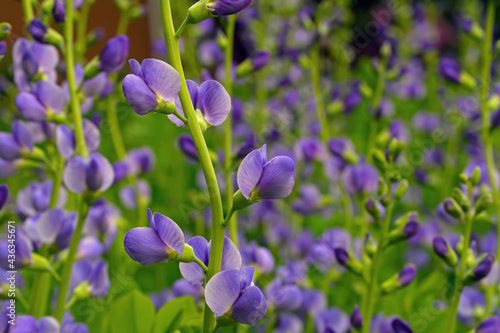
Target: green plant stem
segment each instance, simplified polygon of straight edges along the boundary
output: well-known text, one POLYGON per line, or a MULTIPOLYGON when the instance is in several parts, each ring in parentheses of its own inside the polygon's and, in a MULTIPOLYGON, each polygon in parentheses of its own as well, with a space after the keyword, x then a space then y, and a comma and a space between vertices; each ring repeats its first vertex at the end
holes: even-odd
POLYGON ((63 268, 61 276, 61 280, 59 285, 56 309, 55 308, 54 316, 60 323, 63 317, 66 307, 66 299, 69 286, 70 278, 73 264, 75 260, 75 256, 78 248, 79 241, 81 237, 84 224, 88 211, 88 205, 83 197, 81 197, 80 206, 77 225, 71 241, 68 253, 63 268))
MULTIPOLYGON (((219 272, 221 268, 224 237, 223 215, 222 202, 215 172, 205 140, 196 117, 194 108, 188 90, 181 60, 179 49, 178 41, 175 37, 175 33, 170 4, 170 0, 160 0, 160 6, 164 36, 171 65, 177 70, 181 78, 181 88, 179 96, 181 104, 188 121, 187 125, 192 136, 199 158, 206 181, 208 189, 212 214, 212 228, 211 232, 212 244, 206 281, 210 280, 212 276, 219 272)), ((212 330, 215 322, 213 313, 207 305, 205 305, 204 321, 203 330, 206 333, 212 330)))
MULTIPOLYGON (((466 271, 467 259, 472 229, 473 219, 470 212, 467 212, 465 216, 464 222, 465 226, 464 238, 460 263, 459 269, 455 276, 455 283, 453 292, 452 296, 453 300, 452 301, 448 327, 447 333, 455 333, 457 312, 459 304, 460 296, 463 289, 463 283, 466 271)), ((468 199, 470 203, 472 193, 472 189, 473 188, 469 187, 468 194, 468 199)))
MULTIPOLYGON (((22 0, 22 5, 26 28, 28 28, 28 26, 31 21, 34 17, 34 14, 32 5, 31 0, 22 0)), ((28 37, 31 38, 31 36, 28 37)))
POLYGON ((75 47, 76 59, 83 63, 85 56, 87 45, 87 31, 88 19, 91 5, 94 2, 90 1, 85 1, 81 8, 79 17, 77 21, 77 37, 75 47))
POLYGON ((75 126, 76 149, 78 154, 87 158, 88 154, 85 142, 79 99, 77 93, 77 89, 75 72, 74 49, 73 45, 74 23, 74 19, 73 0, 66 0, 66 17, 64 29, 65 47, 66 67, 68 87, 70 93, 73 122, 75 126))
POLYGON ((328 123, 321 89, 320 60, 320 50, 319 45, 317 42, 311 49, 310 57, 311 75, 311 79, 313 87, 313 91, 316 107, 316 112, 317 116, 320 126, 321 138, 323 142, 327 142, 330 137, 328 123))
POLYGON ((122 12, 120 15, 120 17, 117 30, 117 35, 126 34, 127 29, 128 29, 129 22, 130 22, 127 14, 122 12))
MULTIPOLYGON (((370 278, 367 287, 365 298, 363 301, 364 307, 362 311, 364 322, 362 333, 370 333, 370 319, 372 316, 376 298, 377 288, 378 290, 377 281, 379 267, 382 261, 385 240, 390 228, 393 207, 394 203, 391 195, 390 201, 387 207, 385 218, 383 221, 381 233, 377 250, 374 256, 370 272, 370 278)), ((386 181, 389 187, 390 189, 390 182, 386 181)))
MULTIPOLYGON (((224 136, 225 169, 226 191, 226 205, 227 209, 231 209, 233 202, 233 183, 232 160, 232 114, 230 113, 225 121, 224 136)), ((225 88, 229 95, 232 96, 233 84, 232 80, 234 37, 235 26, 237 15, 232 15, 228 17, 227 28, 227 43, 225 51, 225 88)), ((237 215, 233 213, 229 221, 229 227, 230 237, 234 244, 238 247, 238 234, 237 215)))

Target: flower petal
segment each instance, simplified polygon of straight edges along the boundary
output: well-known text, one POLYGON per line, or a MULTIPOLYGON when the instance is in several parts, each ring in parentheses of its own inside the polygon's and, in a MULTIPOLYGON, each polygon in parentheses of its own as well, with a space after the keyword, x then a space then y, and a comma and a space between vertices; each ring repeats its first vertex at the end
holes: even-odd
POLYGON ((15 101, 16 106, 19 110, 22 116, 28 120, 33 121, 42 121, 46 120, 46 110, 45 108, 36 97, 36 96, 30 93, 26 92, 22 92, 16 96, 15 101))
POLYGON ((251 192, 257 185, 261 177, 263 170, 263 168, 267 161, 267 150, 265 144, 261 149, 253 151, 246 156, 241 163, 238 170, 237 175, 237 183, 240 190, 244 197, 248 199, 251 192))
POLYGON ((144 79, 142 72, 141 66, 138 61, 134 59, 130 59, 129 62, 131 68, 134 75, 138 76, 143 79, 144 79))
POLYGON ((45 244, 50 244, 54 243, 59 232, 65 220, 65 214, 63 210, 59 209, 51 209, 41 214, 37 222, 36 227, 37 234, 41 242, 45 244))
POLYGON ((234 243, 228 237, 224 237, 223 250, 222 258, 221 271, 236 269, 239 270, 242 264, 242 258, 240 253, 238 249, 234 243))
POLYGON ((57 85, 46 81, 42 80, 38 81, 36 89, 36 95, 39 100, 46 108, 51 110, 56 113, 60 113, 63 109, 66 103, 66 99, 65 94, 63 89, 57 85))
POLYGON ((238 298, 233 307, 232 311, 232 315, 233 319, 242 324, 252 325, 256 324, 259 320, 263 318, 267 311, 267 307, 266 300, 263 294, 259 288, 255 286, 250 286, 243 291, 242 295, 238 298))
POLYGON ((135 228, 129 231, 125 237, 124 242, 125 249, 130 258, 146 266, 156 263, 165 262, 168 260, 167 247, 158 236, 158 235, 154 229, 143 227, 135 228))
MULTIPOLYGON (((205 274, 202 268, 198 264, 194 263, 184 263, 180 262, 179 267, 180 271, 184 279, 196 285, 200 285, 205 279, 205 274)), ((209 247, 208 243, 206 239, 200 236, 197 236, 190 239, 187 244, 193 247, 194 254, 206 265, 208 265, 209 257, 209 247)))
POLYGON ((155 213, 153 217, 154 223, 154 228, 158 234, 159 238, 169 247, 176 251, 181 255, 184 249, 185 240, 183 232, 180 228, 174 221, 167 217, 159 213, 155 213))
POLYGON ((199 90, 199 98, 198 107, 203 114, 205 119, 211 124, 215 126, 219 125, 224 122, 231 110, 231 98, 223 86, 219 82, 212 80, 201 83, 199 90))
POLYGON ((155 94, 163 99, 167 102, 174 102, 180 91, 181 85, 181 81, 179 73, 170 65, 160 60, 150 58, 143 60, 141 68, 144 80, 149 87, 155 94))
POLYGON ((76 139, 74 134, 72 130, 66 125, 62 124, 56 128, 56 144, 60 154, 65 159, 67 159, 74 155, 75 151, 76 143, 76 139))
MULTIPOLYGON (((112 185, 114 178, 114 170, 112 166, 109 162, 104 156, 99 153, 92 153, 89 158, 90 162, 95 164, 97 167, 97 173, 99 174, 99 178, 101 178, 100 184, 97 190, 101 191, 105 191, 112 185)), ((87 184, 88 182, 88 176, 87 178, 87 184)))
POLYGON ((7 161, 11 161, 19 158, 22 156, 20 147, 16 141, 11 133, 0 132, 0 158, 7 161))
POLYGON ((76 156, 68 160, 65 168, 63 172, 63 177, 64 183, 68 189, 72 192, 76 193, 81 194, 86 190, 86 175, 87 163, 82 156, 76 156))
POLYGON ((130 105, 133 110, 139 115, 144 115, 156 109, 158 104, 158 101, 156 96, 142 79, 138 76, 132 74, 128 74, 124 79, 122 85, 123 92, 127 101, 130 105))
POLYGON ((216 274, 207 282, 205 289, 205 295, 206 303, 214 313, 215 317, 221 316, 231 309, 233 305, 238 298, 240 291, 240 285, 241 275, 238 270, 226 270, 228 271, 223 271, 216 274))
MULTIPOLYGON (((192 103, 195 109, 197 108, 198 98, 198 86, 194 81, 190 80, 186 80, 186 82, 192 103)), ((186 125, 174 115, 168 115, 168 118, 175 124, 179 127, 186 125)), ((180 113, 178 114, 184 115, 183 109, 180 100, 181 99, 177 96, 175 100, 175 102, 176 110, 180 113)))
POLYGON ((272 159, 264 165, 261 178, 257 186, 259 197, 265 199, 277 199, 287 197, 292 192, 294 185, 294 164, 291 158, 284 156, 279 156, 272 159))

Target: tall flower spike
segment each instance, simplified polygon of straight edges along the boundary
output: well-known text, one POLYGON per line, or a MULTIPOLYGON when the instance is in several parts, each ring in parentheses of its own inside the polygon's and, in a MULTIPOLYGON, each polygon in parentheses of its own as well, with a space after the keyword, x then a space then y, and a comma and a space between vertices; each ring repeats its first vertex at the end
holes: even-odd
POLYGON ((157 213, 153 215, 150 209, 148 209, 148 219, 150 224, 150 228, 144 227, 135 228, 129 231, 125 237, 124 242, 125 249, 130 258, 138 262, 143 265, 147 266, 155 263, 166 262, 170 259, 177 259, 181 258, 184 250, 185 244, 184 234, 178 225, 171 219, 161 214, 157 213))
POLYGON ((242 162, 237 173, 237 182, 241 193, 243 197, 252 201, 257 201, 263 199, 278 199, 286 197, 292 192, 294 185, 294 163, 292 159, 286 156, 278 156, 267 162, 267 149, 265 144, 261 149, 255 150, 248 154, 242 162))
POLYGON ((174 68, 165 62, 155 59, 145 59, 140 65, 135 59, 131 59, 129 62, 133 72, 124 78, 122 86, 125 97, 132 108, 138 115, 144 115, 152 111, 161 111, 166 108, 172 111, 175 107, 174 103, 180 91, 181 83, 180 76, 174 68))
MULTIPOLYGON (((212 80, 204 81, 199 87, 194 81, 186 80, 187 85, 194 108, 197 112, 200 121, 202 121, 202 128, 206 129, 210 126, 216 126, 221 124, 224 122, 231 110, 231 99, 224 87, 219 82, 212 80)), ((169 119, 178 126, 184 126, 183 122, 173 115, 168 115, 169 119)), ((184 114, 179 97, 177 97, 175 103, 176 109, 182 116, 184 114)))
POLYGON ((261 290, 252 283, 254 267, 248 267, 241 271, 235 270, 228 270, 220 272, 213 276, 208 282, 205 289, 205 295, 207 304, 214 313, 214 317, 220 317, 226 314, 235 321, 247 325, 254 325, 264 316, 267 311, 267 306, 265 298, 261 290))
POLYGON ((63 179, 66 186, 69 190, 75 193, 82 194, 87 191, 94 192, 102 192, 108 189, 112 185, 114 178, 114 171, 112 166, 104 156, 98 153, 93 153, 87 158, 80 156, 75 156, 68 160, 63 173, 63 179))
POLYGON ((116 72, 122 68, 126 61, 129 51, 129 38, 125 35, 119 35, 109 40, 99 55, 99 61, 97 67, 101 70, 107 73, 112 73, 116 72))

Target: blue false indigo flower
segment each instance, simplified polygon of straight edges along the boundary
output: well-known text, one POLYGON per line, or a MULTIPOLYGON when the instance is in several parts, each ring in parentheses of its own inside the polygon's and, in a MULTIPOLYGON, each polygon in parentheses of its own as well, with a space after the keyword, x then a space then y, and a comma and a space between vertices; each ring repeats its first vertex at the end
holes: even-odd
MULTIPOLYGON (((205 81, 199 87, 194 81, 186 80, 191 99, 199 122, 203 130, 205 130, 211 126, 216 126, 222 124, 230 113, 232 105, 230 96, 222 85, 218 82, 213 80, 205 81)), ((183 126, 186 124, 172 114, 167 115, 171 121, 178 126, 183 126)), ((179 97, 177 97, 175 101, 176 110, 182 115, 184 114, 179 97)))
POLYGON ((108 267, 106 261, 101 259, 94 261, 83 259, 85 260, 80 260, 73 265, 71 274, 70 285, 70 289, 75 297, 78 299, 83 299, 91 297, 96 298, 102 298, 106 296, 110 287, 110 282, 108 274, 108 267))
POLYGON ((413 333, 413 331, 407 323, 399 319, 394 319, 391 326, 392 326, 394 333, 413 333))
POLYGON ((143 148, 134 149, 130 150, 127 155, 127 161, 129 165, 129 173, 135 176, 150 173, 154 167, 155 163, 155 156, 153 151, 148 147, 141 147, 143 148))
POLYGON ((495 333, 500 332, 500 318, 496 316, 487 319, 480 323, 480 325, 476 328, 475 333, 495 333))
POLYGON ((458 63, 453 59, 445 57, 440 59, 439 64, 439 71, 442 77, 447 80, 454 83, 461 84, 471 89, 475 88, 476 84, 475 79, 467 73, 461 69, 458 63))
POLYGON ((60 0, 55 0, 54 3, 52 10, 52 15, 56 23, 63 23, 65 20, 66 15, 65 6, 65 2, 60 0))
MULTIPOLYGON (((15 267, 19 269, 32 266, 34 262, 33 253, 34 249, 32 241, 25 230, 21 229, 16 230, 16 237, 14 242, 16 253, 15 267)), ((9 245, 13 245, 6 239, 0 239, 0 258, 3 262, 0 262, 0 267, 9 271, 13 269, 9 268, 9 263, 8 259, 10 254, 9 251, 9 245)))
POLYGON ((72 192, 82 194, 86 192, 104 192, 112 185, 114 178, 114 171, 112 166, 104 156, 98 153, 93 153, 87 158, 80 156, 75 156, 68 160, 65 168, 63 172, 63 178, 65 186, 72 192))
POLYGON ((294 154, 296 159, 300 161, 310 162, 315 160, 320 162, 325 156, 323 145, 318 139, 314 138, 308 138, 306 139, 301 139, 297 140, 294 146, 294 154))
POLYGON ((6 204, 8 199, 9 191, 8 186, 4 184, 1 184, 0 187, 0 211, 4 208, 6 204))
POLYGON ((400 272, 394 275, 381 284, 381 289, 384 294, 387 294, 404 287, 411 283, 414 279, 416 275, 417 271, 415 264, 407 264, 402 268, 400 272))
POLYGON ((33 223, 36 223, 35 228, 37 237, 41 244, 55 245, 58 250, 63 250, 69 247, 76 225, 76 213, 63 211, 62 209, 50 209, 40 214, 33 223))
POLYGON ((362 327, 363 323, 363 319, 358 305, 355 305, 354 309, 350 317, 350 320, 352 327, 357 328, 358 328, 362 327))
POLYGON ((289 312, 297 310, 301 306, 302 302, 302 293, 299 287, 294 284, 285 284, 283 280, 277 277, 275 280, 268 284, 265 291, 267 299, 273 306, 276 311, 289 311, 289 312))
POLYGON ((482 292, 475 288, 471 287, 465 287, 460 296, 459 305, 457 311, 457 315, 459 320, 467 326, 471 326, 475 321, 477 313, 484 313, 486 305, 486 300, 485 296, 482 292))
POLYGON ((313 289, 303 289, 302 292, 302 302, 300 307, 298 311, 304 314, 308 314, 309 316, 316 317, 320 312, 326 310, 327 302, 325 294, 322 291, 313 289))
POLYGON ((59 322, 53 317, 45 316, 38 319, 34 317, 27 315, 23 315, 18 317, 15 323, 15 326, 12 326, 13 330, 8 330, 13 333, 18 332, 43 333, 58 332, 62 331, 59 322))
MULTIPOLYGON (((55 137, 56 141, 56 145, 61 156, 66 160, 76 155, 76 138, 73 130, 64 124, 60 124, 56 129, 55 137)), ((101 134, 97 126, 91 121, 87 119, 83 119, 83 128, 85 143, 88 151, 92 153, 98 151, 100 147, 101 134)))
POLYGON ((192 24, 201 22, 212 17, 233 15, 241 12, 250 6, 252 0, 200 0, 188 9, 188 14, 186 18, 186 22, 192 24))
POLYGON ((2 60, 5 55, 7 51, 7 46, 6 42, 2 41, 0 41, 0 60, 2 60))
POLYGON ((252 283, 254 271, 254 267, 248 267, 240 271, 232 269, 220 272, 214 275, 207 283, 205 290, 205 295, 206 303, 214 313, 214 317, 226 316, 223 318, 218 319, 219 323, 228 323, 237 322, 248 325, 254 325, 261 320, 267 311, 267 307, 266 300, 260 289, 252 283))
POLYGON ((305 216, 311 215, 320 211, 323 206, 323 202, 321 194, 318 188, 314 185, 304 185, 299 190, 300 194, 300 198, 296 199, 293 204, 293 209, 297 212, 305 216))
POLYGON ((40 19, 36 18, 29 23, 28 28, 30 34, 36 41, 41 43, 53 45, 57 47, 62 47, 64 42, 62 35, 55 30, 51 28, 46 26, 40 19))
POLYGON ((244 198, 253 202, 263 199, 279 199, 289 196, 293 189, 294 183, 294 164, 292 159, 286 156, 278 156, 267 162, 267 148, 264 144, 261 149, 255 150, 248 154, 241 163, 237 173, 237 182, 239 187, 239 191, 244 198))
POLYGON ((136 186, 130 185, 124 186, 120 191, 119 195, 122 203, 126 208, 132 210, 138 208, 138 195, 140 195, 146 202, 150 202, 151 198, 151 189, 149 185, 146 181, 142 179, 137 179, 136 186))
POLYGON ((105 250, 103 246, 100 241, 96 238, 92 236, 85 236, 80 240, 77 251, 76 256, 77 260, 86 259, 95 260, 99 258, 104 254, 105 254, 105 250))
POLYGON ((129 38, 125 35, 118 35, 108 41, 103 49, 99 55, 97 67, 102 71, 109 73, 113 73, 118 71, 122 68, 126 61, 129 51, 129 38))
POLYGON ((261 247, 257 245, 255 241, 253 241, 247 245, 242 247, 241 250, 242 262, 244 266, 255 266, 258 271, 264 274, 268 274, 272 272, 275 266, 274 258, 270 251, 265 247, 261 247))
POLYGON ((341 136, 334 138, 330 139, 328 143, 328 147, 331 153, 335 156, 342 159, 346 164, 355 163, 357 162, 357 157, 354 146, 349 138, 341 136))
POLYGON ((178 144, 181 151, 189 160, 196 161, 196 162, 199 160, 195 145, 191 135, 185 134, 183 134, 179 136, 178 140, 178 144))
POLYGON ((66 104, 66 97, 63 89, 56 84, 42 80, 37 82, 32 92, 22 92, 16 96, 15 101, 16 106, 19 110, 22 116, 28 120, 37 122, 50 121, 55 121, 62 112, 66 104))
POLYGON ((301 319, 297 315, 293 314, 286 313, 282 313, 278 315, 274 329, 274 333, 299 333, 304 332, 303 323, 301 319))
POLYGON ((118 231, 117 220, 121 217, 119 209, 109 202, 100 199, 93 203, 88 212, 84 226, 83 233, 103 241, 104 250, 108 251, 112 245, 116 237, 118 231))
POLYGON ((412 121, 414 128, 424 133, 428 134, 432 134, 433 131, 441 126, 441 117, 439 114, 426 112, 424 111, 420 111, 413 116, 412 121))
POLYGON ((248 135, 238 149, 237 153, 235 154, 236 158, 241 159, 245 157, 252 151, 256 148, 256 141, 255 136, 253 133, 249 133, 248 135))
POLYGON ((348 165, 344 171, 342 175, 342 180, 349 194, 361 194, 375 192, 378 187, 378 182, 379 178, 376 169, 370 165, 364 162, 354 165, 348 165))
MULTIPOLYGON (((241 254, 230 238, 224 237, 223 249, 221 271, 232 270, 238 270, 241 268, 242 260, 241 254)), ((197 263, 189 262, 180 262, 179 267, 180 271, 184 279, 194 284, 201 285, 205 279, 205 273, 201 267, 197 263)), ((209 266, 211 243, 204 238, 199 236, 195 236, 186 243, 193 249, 194 254, 205 266, 209 266)))
POLYGON ((203 297, 204 289, 201 285, 194 285, 187 281, 183 279, 178 279, 180 280, 175 281, 171 289, 173 296, 177 298, 184 296, 191 296, 197 304, 201 299, 203 297))
POLYGON ((267 51, 259 51, 251 57, 242 62, 238 67, 236 71, 236 75, 241 78, 248 76, 253 73, 261 69, 266 66, 270 59, 270 53, 267 51))
POLYGON ((333 307, 328 310, 323 311, 316 316, 315 322, 316 332, 333 333, 345 333, 349 332, 351 327, 349 317, 341 310, 335 307, 333 307))
POLYGON ((490 272, 495 261, 495 257, 492 253, 488 253, 474 268, 469 274, 466 278, 465 284, 471 284, 475 282, 479 281, 487 276, 490 272))
POLYGON ((14 121, 11 126, 12 130, 12 133, 0 132, 0 158, 7 161, 12 161, 24 157, 34 157, 34 144, 32 135, 30 130, 24 122, 20 121, 14 121))
POLYGON ((132 108, 138 115, 144 115, 152 111, 172 113, 175 108, 174 102, 180 91, 181 85, 180 75, 172 66, 162 61, 155 59, 145 59, 140 65, 135 59, 131 59, 129 62, 133 72, 124 78, 122 86, 125 97, 132 108))
MULTIPOLYGON (((43 182, 38 182, 34 181, 29 183, 26 187, 20 190, 17 195, 16 202, 16 209, 18 214, 23 218, 29 217, 45 211, 49 208, 50 201, 53 185, 53 181, 49 179, 43 182)), ((67 198, 67 192, 62 188, 60 188, 58 196, 58 200, 56 204, 56 208, 62 208, 66 204, 67 198)))
POLYGON ((335 256, 338 262, 338 263, 347 268, 353 272, 357 274, 361 274, 363 270, 362 264, 355 258, 347 252, 344 248, 338 247, 334 249, 335 256))
POLYGON ((150 209, 148 209, 148 219, 150 224, 150 228, 144 227, 135 228, 129 231, 125 237, 124 242, 125 250, 132 260, 136 261, 143 265, 147 266, 156 263, 166 262, 169 260, 182 260, 185 247, 185 241, 183 232, 177 224, 169 218, 161 214, 157 213, 153 215, 150 209))

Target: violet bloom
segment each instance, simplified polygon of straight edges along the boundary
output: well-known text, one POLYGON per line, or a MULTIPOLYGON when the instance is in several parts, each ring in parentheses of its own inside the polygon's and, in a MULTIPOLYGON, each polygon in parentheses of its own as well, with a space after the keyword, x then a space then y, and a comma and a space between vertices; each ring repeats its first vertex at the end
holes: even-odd
POLYGON ((128 209, 132 210, 137 208, 139 199, 138 196, 139 194, 146 202, 150 202, 151 198, 151 189, 149 185, 146 181, 142 179, 138 179, 135 185, 127 185, 122 188, 119 193, 120 199, 123 205, 128 209))
POLYGON ((317 186, 311 184, 309 185, 304 185, 299 189, 300 194, 300 198, 296 199, 293 203, 293 209, 297 212, 305 216, 308 216, 318 212, 322 208, 323 204, 322 200, 322 196, 317 186))
POLYGON ((268 248, 258 246, 256 242, 253 241, 247 245, 242 247, 241 250, 242 261, 245 266, 253 265, 257 266, 257 270, 258 270, 264 274, 270 274, 274 268, 275 264, 274 258, 268 248))
POLYGON ((458 63, 454 60, 453 59, 444 57, 445 58, 440 59, 439 64, 439 71, 441 75, 442 76, 446 79, 455 83, 459 83, 460 81, 461 69, 458 63))
POLYGON ((31 42, 24 38, 20 38, 15 41, 12 49, 13 67, 14 82, 20 91, 30 91, 32 88, 31 80, 36 76, 40 77, 44 80, 56 84, 57 76, 56 68, 59 62, 59 55, 57 49, 53 46, 39 43, 35 41, 31 42))
POLYGON ((55 0, 54 3, 52 10, 52 15, 56 23, 63 23, 65 20, 66 15, 65 6, 65 2, 61 0, 55 0))
POLYGON ((405 322, 399 319, 395 319, 392 321, 392 325, 391 325, 394 331, 394 333, 413 333, 413 332, 409 325, 405 322))
POLYGON ((407 286, 409 284, 415 279, 417 271, 416 266, 413 264, 407 264, 401 270, 398 274, 398 278, 400 286, 403 287, 407 286))
MULTIPOLYGON (((242 260, 241 254, 230 238, 224 237, 223 249, 221 271, 232 270, 238 270, 241 268, 242 260)), ((195 236, 186 243, 193 248, 195 256, 208 267, 210 259, 211 242, 209 242, 204 238, 200 236, 195 236)), ((196 263, 188 263, 180 262, 179 267, 180 271, 184 279, 194 284, 200 285, 205 279, 205 273, 201 267, 196 263)))
POLYGON ((322 312, 316 317, 315 322, 316 332, 326 332, 345 333, 349 332, 350 328, 350 322, 349 318, 346 314, 336 307, 333 307, 328 310, 322 312))
POLYGON ((86 259, 95 260, 102 256, 105 252, 104 248, 100 241, 96 238, 92 236, 84 236, 80 241, 77 250, 76 256, 77 260, 86 259))
POLYGON ((30 155, 32 153, 34 146, 32 135, 29 129, 25 123, 21 121, 14 121, 11 126, 12 133, 0 132, 0 158, 6 161, 12 161, 20 158, 26 155, 30 155))
POLYGON ((300 289, 294 284, 285 284, 283 280, 279 278, 277 278, 267 285, 266 290, 266 296, 268 301, 272 304, 276 311, 293 311, 298 310, 302 303, 302 293, 300 289))
POLYGON ((49 120, 56 115, 61 114, 66 104, 66 97, 63 89, 56 84, 43 80, 37 82, 32 93, 28 92, 22 92, 16 96, 15 101, 16 106, 24 118, 31 121, 37 121, 39 122, 49 120))
POLYGON ((129 49, 129 38, 125 35, 119 35, 109 40, 101 52, 99 56, 99 61, 98 65, 99 69, 107 73, 113 73, 118 71, 122 68, 126 61, 128 55, 129 49))
MULTIPOLYGON (((198 120, 205 120, 206 124, 202 126, 205 129, 211 126, 216 126, 222 124, 230 113, 232 105, 230 96, 225 89, 219 82, 212 80, 205 81, 199 87, 194 81, 186 80, 192 103, 197 113, 199 118, 198 120)), ((186 124, 170 113, 168 116, 171 121, 178 126, 183 126, 186 124)), ((185 115, 179 98, 178 96, 175 101, 176 110, 182 115, 185 115)))
POLYGON ((362 315, 360 311, 360 309, 358 305, 355 305, 354 309, 350 317, 350 320, 351 324, 354 328, 358 328, 362 327, 363 321, 362 315))
POLYGON ((124 78, 122 86, 125 97, 132 108, 138 115, 144 115, 152 111, 165 107, 164 103, 174 103, 181 87, 180 75, 174 68, 165 62, 155 59, 145 59, 140 65, 135 59, 131 59, 129 62, 133 72, 124 78))
POLYGON ((150 224, 150 228, 144 227, 135 228, 129 231, 125 237, 124 242, 125 250, 132 260, 136 261, 143 265, 147 266, 156 263, 166 262, 170 259, 176 259, 182 257, 185 245, 184 234, 178 225, 171 219, 161 214, 157 213, 153 215, 150 209, 148 209, 148 219, 150 224))
POLYGON ((116 237, 118 231, 117 220, 121 217, 120 212, 114 205, 104 200, 97 200, 89 209, 85 222, 83 232, 85 235, 89 235, 95 238, 102 240, 105 251, 108 251, 112 245, 116 237))
POLYGON ((319 161, 323 159, 324 155, 324 151, 322 143, 318 139, 314 138, 309 138, 305 139, 300 139, 296 141, 294 148, 294 154, 296 159, 300 161, 310 162, 314 160, 319 161))
POLYGON ((102 192, 107 190, 112 185, 114 178, 114 171, 112 166, 104 156, 98 153, 93 153, 87 158, 80 156, 72 157, 67 163, 63 173, 63 179, 66 186, 69 190, 75 193, 82 194, 87 191, 94 192, 102 192))
POLYGON ((356 165, 348 165, 342 175, 342 180, 345 187, 347 191, 351 194, 359 194, 368 193, 376 191, 378 184, 378 174, 375 168, 364 162, 362 162, 356 165))
POLYGON ((53 317, 45 316, 38 319, 34 317, 27 315, 23 315, 18 317, 15 323, 15 326, 12 326, 10 332, 15 333, 15 332, 46 333, 51 333, 60 332, 60 325, 58 321, 53 317))
POLYGON ((477 289, 470 287, 465 287, 460 296, 459 304, 457 312, 458 319, 463 323, 468 326, 470 326, 474 323, 476 314, 479 313, 484 313, 486 305, 486 299, 484 294, 477 289))
POLYGON ((253 71, 257 71, 267 65, 270 59, 270 55, 269 51, 260 51, 258 52, 252 56, 251 60, 253 71))
POLYGON ((472 276, 471 276, 473 281, 478 281, 482 279, 488 275, 491 270, 492 267, 495 260, 495 258, 493 254, 492 253, 488 253, 488 255, 474 268, 472 272, 472 276))
POLYGON ((204 288, 200 285, 195 285, 183 279, 178 279, 180 280, 175 281, 171 289, 172 295, 176 298, 184 296, 188 296, 192 297, 196 304, 203 298, 204 288))
POLYGON ((476 328, 475 333, 495 333, 500 332, 500 318, 495 316, 496 317, 491 317, 485 320, 476 328))
POLYGON ((185 134, 183 134, 179 136, 178 141, 179 148, 184 155, 186 157, 190 160, 194 161, 198 161, 198 155, 196 149, 196 147, 192 138, 191 135, 185 134))
POLYGON ((274 329, 273 333, 300 333, 304 332, 303 323, 301 319, 297 315, 286 313, 282 313, 278 315, 274 329))
POLYGON ((4 208, 6 204, 8 199, 9 191, 8 186, 4 184, 1 184, 0 187, 0 211, 4 208))
POLYGON ((7 51, 7 46, 6 42, 2 41, 0 41, 0 60, 2 60, 5 55, 7 51))
POLYGON ((35 228, 37 240, 42 244, 55 245, 59 250, 63 250, 69 247, 76 225, 76 212, 67 212, 61 209, 51 209, 42 213, 36 218, 30 219, 27 223, 29 228, 35 228))
POLYGON ((71 274, 70 285, 70 290, 80 298, 92 297, 95 298, 102 298, 106 296, 110 287, 110 282, 108 274, 108 267, 106 261, 101 259, 94 261, 83 259, 85 260, 80 260, 73 265, 71 274))
POLYGON ((237 181, 239 189, 245 198, 253 201, 257 201, 261 199, 277 199, 289 196, 293 189, 294 183, 294 164, 291 158, 284 156, 278 156, 267 162, 267 148, 264 144, 261 149, 255 150, 248 154, 241 163, 237 173, 237 181))
POLYGON ((130 150, 127 155, 127 162, 129 166, 128 172, 132 175, 136 176, 138 175, 150 173, 154 167, 155 163, 155 156, 153 151, 148 147, 141 147, 143 148, 134 149, 130 150))
MULTIPOLYGON (((64 159, 68 159, 72 157, 76 154, 76 139, 74 131, 66 125, 62 124, 56 128, 56 144, 59 152, 64 159)), ((86 147, 89 152, 96 152, 100 149, 101 136, 100 132, 98 128, 94 123, 87 119, 83 119, 83 129, 86 147)))
POLYGON ((209 0, 206 4, 207 8, 213 10, 212 14, 216 16, 226 16, 236 14, 244 10, 251 5, 251 0, 209 0))
POLYGON ((265 298, 260 289, 254 285, 252 281, 254 272, 254 267, 248 267, 240 271, 232 269, 220 272, 214 275, 207 283, 205 290, 205 296, 207 304, 214 313, 215 318, 228 314, 227 315, 237 322, 248 325, 254 325, 261 320, 267 311, 267 306, 265 298))
MULTIPOLYGON (((49 207, 53 184, 53 180, 47 180, 43 182, 38 182, 34 181, 30 183, 24 188, 19 191, 16 198, 16 207, 18 214, 23 218, 29 217, 47 210, 49 207)), ((59 192, 56 208, 62 208, 66 204, 67 198, 67 193, 62 187, 59 192)))
MULTIPOLYGON (((33 263, 32 253, 34 249, 32 241, 28 235, 23 229, 18 229, 20 230, 16 230, 16 237, 14 243, 16 250, 16 259, 15 264, 17 269, 26 267, 30 267, 33 263)), ((6 239, 2 239, 0 242, 0 266, 6 270, 13 270, 9 266, 8 258, 11 253, 9 253, 9 246, 11 243, 6 239)))

